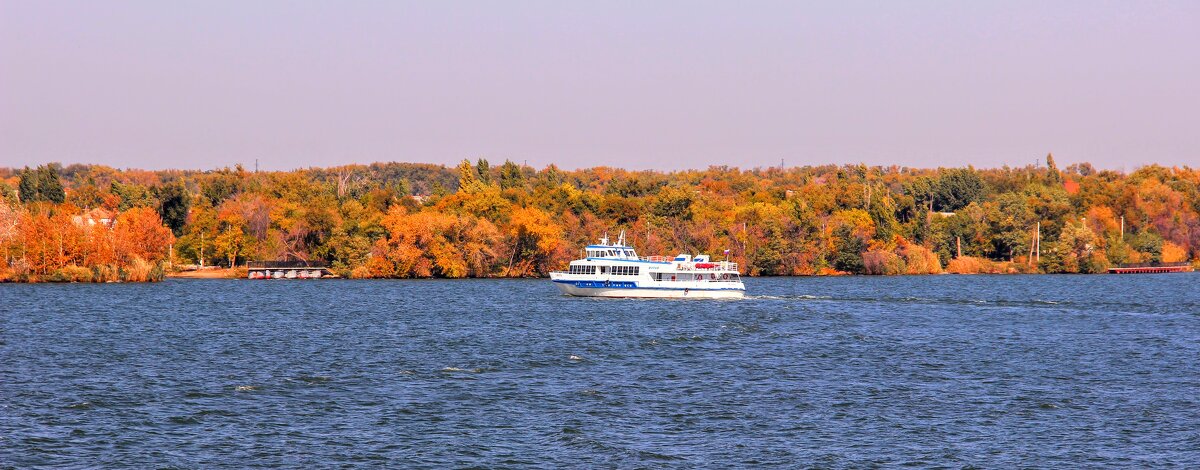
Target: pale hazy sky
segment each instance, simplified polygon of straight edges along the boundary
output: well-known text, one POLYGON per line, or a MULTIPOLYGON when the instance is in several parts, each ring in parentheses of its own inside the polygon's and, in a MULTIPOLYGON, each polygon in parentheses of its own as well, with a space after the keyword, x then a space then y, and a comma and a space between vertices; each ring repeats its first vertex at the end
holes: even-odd
POLYGON ((275 169, 384 161, 453 162, 481 157, 571 168, 604 165, 632 168, 680 169, 725 164, 743 167, 858 162, 915 166, 1027 164, 1053 151, 1060 164, 1087 160, 1103 168, 1128 169, 1151 162, 1200 166, 1200 1, 831 1, 827 2, 579 1, 512 2, 428 1, 88 1, 0 0, 0 166, 32 165, 51 161, 100 163, 119 167, 208 169, 240 162, 275 169))

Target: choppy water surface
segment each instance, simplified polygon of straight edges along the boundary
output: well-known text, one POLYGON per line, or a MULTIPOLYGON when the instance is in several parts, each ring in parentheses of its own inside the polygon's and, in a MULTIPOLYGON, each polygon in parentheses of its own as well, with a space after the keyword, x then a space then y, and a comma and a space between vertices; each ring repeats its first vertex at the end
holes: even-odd
POLYGON ((1200 466, 1200 274, 1132 276, 966 276, 747 279, 752 297, 738 302, 587 299, 560 297, 549 281, 170 281, 155 285, 0 285, 0 466, 417 466, 798 466, 931 465, 997 467, 1200 466))

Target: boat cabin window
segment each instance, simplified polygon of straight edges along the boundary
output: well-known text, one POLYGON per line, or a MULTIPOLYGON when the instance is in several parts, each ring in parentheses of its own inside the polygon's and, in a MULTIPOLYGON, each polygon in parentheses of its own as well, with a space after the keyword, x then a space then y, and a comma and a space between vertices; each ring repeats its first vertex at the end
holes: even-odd
POLYGON ((578 265, 570 265, 568 273, 571 274, 595 274, 596 266, 578 265))
MULTIPOLYGON (((609 268, 613 276, 614 275, 624 275, 635 276, 640 273, 640 266, 613 266, 609 268)), ((603 269, 601 272, 603 273, 603 269)))

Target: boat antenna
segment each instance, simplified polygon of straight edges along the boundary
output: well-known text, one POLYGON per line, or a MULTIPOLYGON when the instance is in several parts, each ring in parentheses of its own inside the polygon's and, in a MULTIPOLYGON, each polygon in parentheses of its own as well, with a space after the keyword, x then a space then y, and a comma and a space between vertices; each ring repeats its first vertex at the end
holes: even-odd
POLYGON ((617 244, 619 246, 625 246, 625 231, 621 229, 619 236, 619 238, 617 244))
POLYGON ((601 246, 602 245, 606 245, 607 246, 609 244, 607 232, 606 231, 600 241, 601 246))

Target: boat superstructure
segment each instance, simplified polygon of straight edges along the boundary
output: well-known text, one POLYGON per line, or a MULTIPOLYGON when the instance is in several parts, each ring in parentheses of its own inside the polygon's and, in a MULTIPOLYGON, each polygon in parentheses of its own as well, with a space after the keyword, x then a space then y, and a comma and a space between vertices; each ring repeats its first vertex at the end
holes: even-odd
POLYGON ((737 263, 726 261, 712 261, 708 255, 680 254, 670 258, 661 256, 639 257, 634 248, 627 245, 623 230, 616 242, 610 244, 607 234, 597 244, 587 246, 584 251, 584 258, 572 261, 567 271, 550 272, 552 280, 562 293, 575 296, 626 297, 731 298, 744 297, 745 287, 740 277, 737 263))

